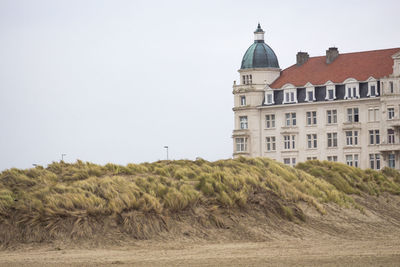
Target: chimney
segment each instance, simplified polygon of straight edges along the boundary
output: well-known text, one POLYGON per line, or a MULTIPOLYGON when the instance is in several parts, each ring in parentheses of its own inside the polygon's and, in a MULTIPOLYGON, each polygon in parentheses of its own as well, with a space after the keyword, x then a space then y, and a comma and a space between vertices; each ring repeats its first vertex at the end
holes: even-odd
POLYGON ((333 62, 339 55, 339 53, 338 48, 334 47, 330 47, 327 51, 326 49, 326 63, 329 64, 333 62))
POLYGON ((303 65, 309 58, 309 54, 306 52, 298 52, 296 56, 296 64, 299 66, 303 65))

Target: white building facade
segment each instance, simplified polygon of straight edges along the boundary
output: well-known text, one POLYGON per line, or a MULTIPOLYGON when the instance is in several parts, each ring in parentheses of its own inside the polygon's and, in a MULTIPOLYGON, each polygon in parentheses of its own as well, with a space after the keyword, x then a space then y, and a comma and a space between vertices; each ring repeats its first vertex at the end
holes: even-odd
POLYGON ((270 47, 264 43, 264 32, 259 25, 255 33, 255 43, 245 52, 240 71, 240 84, 233 84, 234 104, 233 156, 269 157, 289 165, 313 159, 335 161, 362 168, 380 169, 386 166, 400 170, 400 48, 396 48, 343 54, 339 54, 338 48, 329 48, 326 52, 326 56, 310 57, 304 52, 298 52, 296 64, 284 70, 280 69, 276 55, 270 47))

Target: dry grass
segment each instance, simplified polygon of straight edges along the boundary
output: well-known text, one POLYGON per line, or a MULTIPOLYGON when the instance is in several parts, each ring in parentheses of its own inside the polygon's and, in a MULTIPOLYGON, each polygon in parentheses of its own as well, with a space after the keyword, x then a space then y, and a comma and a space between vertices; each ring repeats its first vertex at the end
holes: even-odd
MULTIPOLYGON (((149 226, 146 222, 146 218, 153 220, 151 231, 157 231, 165 227, 163 220, 164 216, 188 211, 200 206, 209 210, 222 209, 244 209, 250 205, 249 201, 254 193, 260 193, 267 198, 271 194, 281 199, 278 209, 284 219, 293 220, 301 215, 296 215, 291 205, 299 201, 304 201, 315 207, 320 213, 325 213, 323 203, 332 202, 342 206, 356 206, 350 194, 363 194, 378 195, 384 192, 400 195, 400 173, 391 169, 385 169, 380 172, 369 170, 365 171, 338 163, 312 161, 298 164, 295 169, 267 158, 240 158, 210 162, 201 159, 194 161, 185 160, 173 161, 160 161, 152 163, 120 165, 110 164, 103 166, 81 161, 71 164, 63 162, 55 162, 44 168, 40 166, 27 170, 11 169, 3 171, 0 175, 0 224, 15 228, 21 232, 20 238, 24 240, 40 236, 34 231, 45 231, 48 236, 54 236, 59 231, 69 231, 71 235, 82 236, 91 235, 94 221, 104 218, 115 218, 122 229, 137 238, 146 238, 149 226), (67 226, 66 222, 70 222, 71 228, 67 226)), ((4 230, 0 235, 0 243, 10 238, 4 230)), ((220 224, 214 212, 209 217, 216 225, 220 224)))

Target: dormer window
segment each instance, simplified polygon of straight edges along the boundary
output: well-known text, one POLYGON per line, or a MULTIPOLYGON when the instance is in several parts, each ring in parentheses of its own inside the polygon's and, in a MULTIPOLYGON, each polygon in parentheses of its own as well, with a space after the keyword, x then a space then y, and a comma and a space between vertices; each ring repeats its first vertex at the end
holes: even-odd
POLYGON ((265 89, 265 103, 266 105, 270 105, 274 104, 274 93, 272 89, 267 86, 265 89))
POLYGON ((297 102, 296 91, 294 90, 285 90, 285 94, 284 103, 295 103, 297 102))
POLYGON ((283 103, 283 104, 292 103, 297 103, 297 90, 295 86, 291 84, 286 84, 286 85, 282 87, 284 96, 283 103))
POLYGON ((346 89, 345 99, 358 98, 360 98, 359 89, 359 84, 355 79, 351 78, 346 80, 345 79, 346 89))
POLYGON ((376 79, 375 79, 372 77, 371 76, 368 80, 368 92, 367 96, 372 97, 378 96, 379 95, 377 89, 377 83, 376 79))
POLYGON ((335 100, 336 98, 336 94, 335 85, 330 81, 329 81, 325 84, 326 86, 326 93, 325 100, 335 100))
POLYGON ((315 96, 314 87, 310 87, 312 88, 307 88, 306 91, 306 97, 305 101, 310 102, 316 101, 315 96))

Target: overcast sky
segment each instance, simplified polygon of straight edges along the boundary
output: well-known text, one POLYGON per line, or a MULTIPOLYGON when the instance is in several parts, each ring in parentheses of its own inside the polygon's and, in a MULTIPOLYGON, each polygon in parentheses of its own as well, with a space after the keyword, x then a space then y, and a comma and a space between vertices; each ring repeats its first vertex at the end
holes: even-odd
POLYGON ((266 32, 265 39, 275 52, 282 69, 295 63, 295 55, 300 50, 309 52, 310 56, 324 55, 328 47, 337 46, 340 52, 349 52, 400 47, 400 1, 265 1, 186 1, 133 1, 114 0, 110 1, 0 0, 0 170, 13 167, 28 168, 35 164, 46 165, 51 162, 60 160, 62 152, 66 154, 65 161, 73 162, 77 159, 103 164, 109 162, 121 164, 154 161, 166 158, 164 146, 169 145, 170 158, 177 159, 201 157, 211 161, 232 156, 233 105, 232 84, 237 78, 242 56, 253 41, 253 33, 259 21, 266 32))

